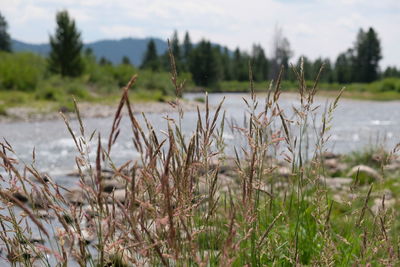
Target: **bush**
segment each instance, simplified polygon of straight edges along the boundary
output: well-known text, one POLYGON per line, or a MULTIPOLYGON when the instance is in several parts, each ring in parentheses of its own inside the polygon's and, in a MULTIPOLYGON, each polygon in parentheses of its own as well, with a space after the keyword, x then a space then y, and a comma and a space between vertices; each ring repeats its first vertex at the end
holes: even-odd
POLYGON ((123 64, 122 64, 115 66, 111 66, 112 68, 112 74, 116 82, 118 87, 122 87, 126 85, 127 81, 129 81, 134 74, 138 72, 137 71, 132 65, 123 64))
POLYGON ((387 78, 375 83, 371 84, 374 85, 376 84, 378 87, 379 91, 383 92, 394 91, 400 92, 400 79, 396 78, 387 78))
POLYGON ((35 97, 38 100, 42 100, 55 101, 62 100, 63 96, 64 95, 60 92, 59 88, 57 88, 49 86, 44 86, 46 87, 41 88, 36 92, 35 97))
POLYGON ((79 79, 63 78, 59 76, 53 76, 47 80, 42 82, 38 88, 35 94, 35 98, 39 100, 44 100, 64 102, 67 98, 70 99, 71 95, 79 99, 90 99, 90 95, 86 88, 85 83, 79 79))
POLYGON ((3 116, 7 115, 6 108, 3 104, 0 104, 0 115, 5 115, 3 116))
POLYGON ((175 88, 171 81, 170 76, 170 74, 166 72, 155 72, 148 70, 144 70, 139 73, 139 79, 138 79, 136 84, 135 84, 134 88, 137 88, 141 90, 149 90, 151 91, 158 90, 163 93, 161 94, 168 95, 174 95, 175 91, 175 88))
POLYGON ((39 56, 32 53, 13 53, 15 54, 1 52, 0 55, 0 89, 12 90, 29 91, 34 91, 40 81, 43 77, 45 72, 45 59, 39 56))

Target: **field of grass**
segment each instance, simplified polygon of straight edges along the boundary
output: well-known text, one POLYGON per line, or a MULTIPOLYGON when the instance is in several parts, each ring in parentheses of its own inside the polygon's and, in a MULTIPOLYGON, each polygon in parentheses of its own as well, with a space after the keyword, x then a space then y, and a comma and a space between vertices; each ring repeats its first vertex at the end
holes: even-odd
MULTIPOLYGON (((223 133, 228 126, 221 111, 222 103, 212 112, 205 98, 206 111, 198 114, 197 127, 192 135, 185 135, 182 131, 180 120, 184 115, 177 98, 176 108, 180 117, 175 120, 166 119, 167 131, 160 136, 151 124, 141 125, 130 109, 129 89, 136 81, 135 76, 125 88, 112 125, 108 143, 102 143, 99 132, 87 133, 77 110, 79 126, 76 130, 64 119, 77 148, 76 164, 80 186, 76 188, 64 188, 35 168, 35 157, 21 169, 10 143, 0 142, 1 176, 4 186, 1 190, 0 244, 5 260, 12 265, 35 266, 39 264, 46 266, 65 266, 74 262, 81 266, 326 266, 395 266, 400 264, 398 201, 400 195, 398 179, 400 162, 396 158, 397 147, 389 152, 373 149, 342 156, 329 154, 325 149, 335 109, 339 103, 340 94, 334 99, 320 119, 323 126, 315 130, 310 122, 316 111, 313 100, 317 90, 301 80, 298 93, 302 101, 293 118, 287 118, 279 106, 280 80, 275 84, 264 99, 258 99, 251 84, 251 101, 244 103, 249 108, 245 125, 228 125, 246 142, 240 147, 235 147, 233 156, 226 154, 223 133), (109 156, 119 132, 119 124, 123 107, 127 109, 132 128, 132 140, 140 156, 138 160, 131 160, 117 167, 109 156), (308 131, 319 132, 312 158, 308 158, 305 139, 308 131), (256 112, 256 106, 266 103, 262 112, 256 112), (93 149, 97 153, 94 161, 88 156, 93 149), (31 231, 39 233, 35 238, 31 231)), ((183 89, 175 82, 176 93, 183 89)))

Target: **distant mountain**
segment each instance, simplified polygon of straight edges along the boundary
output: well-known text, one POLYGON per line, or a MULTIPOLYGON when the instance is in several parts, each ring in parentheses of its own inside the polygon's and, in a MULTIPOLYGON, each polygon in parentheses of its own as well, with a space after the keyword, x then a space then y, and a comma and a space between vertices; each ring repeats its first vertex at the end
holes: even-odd
MULTIPOLYGON (((120 63, 123 57, 126 56, 130 59, 131 63, 137 66, 141 64, 148 43, 151 38, 146 38, 142 39, 136 38, 125 38, 118 40, 103 40, 90 43, 84 45, 84 49, 91 48, 98 59, 103 57, 116 64, 120 63)), ((17 52, 24 51, 33 52, 45 56, 50 52, 50 44, 31 44, 12 39, 12 49, 17 52)), ((155 42, 158 53, 163 54, 167 49, 167 42, 158 38, 152 38, 155 42)))
MULTIPOLYGON (((130 59, 131 63, 137 66, 141 64, 144 55, 146 51, 148 42, 151 38, 142 39, 132 38, 126 38, 119 40, 107 40, 99 41, 87 44, 84 46, 91 48, 98 59, 102 57, 107 59, 116 64, 121 62, 122 58, 126 56, 130 59)), ((157 51, 159 54, 163 54, 167 49, 167 43, 162 40, 157 38, 153 38, 156 45, 157 51)))
POLYGON ((16 40, 12 40, 12 50, 16 52, 24 51, 37 53, 44 56, 48 54, 50 50, 50 45, 48 44, 31 44, 23 42, 16 40))

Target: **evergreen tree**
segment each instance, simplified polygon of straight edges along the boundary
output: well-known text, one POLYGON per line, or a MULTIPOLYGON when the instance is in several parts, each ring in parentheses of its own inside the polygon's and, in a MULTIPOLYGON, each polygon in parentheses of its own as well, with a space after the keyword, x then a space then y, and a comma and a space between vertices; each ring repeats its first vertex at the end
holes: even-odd
POLYGON ((352 49, 349 49, 347 52, 339 54, 336 61, 335 66, 335 71, 336 81, 339 83, 350 83, 352 80, 353 75, 352 71, 353 67, 352 65, 353 59, 354 58, 352 49))
POLYGON ((253 79, 256 81, 264 81, 268 79, 268 76, 269 64, 264 51, 261 45, 253 45, 252 54, 252 65, 253 79))
POLYGON ((190 55, 193 48, 190 37, 188 32, 186 32, 185 35, 182 47, 183 51, 182 58, 183 63, 183 67, 184 71, 188 71, 189 69, 189 67, 190 55))
POLYGON ((126 65, 131 65, 131 63, 129 57, 125 56, 123 56, 121 63, 121 64, 126 65))
POLYGON ((7 31, 8 25, 5 19, 0 12, 0 51, 4 51, 11 52, 11 44, 10 37, 7 31))
POLYGON ((155 43, 153 39, 149 39, 151 40, 148 42, 147 50, 144 56, 141 67, 143 69, 150 69, 154 71, 158 71, 160 68, 160 63, 159 58, 157 54, 157 51, 155 43))
POLYGON ((49 57, 49 67, 51 72, 57 73, 63 76, 79 76, 83 71, 83 62, 81 56, 81 52, 83 45, 81 40, 81 36, 76 27, 74 20, 71 20, 67 11, 61 11, 57 13, 56 18, 57 28, 54 36, 50 36, 50 41, 51 51, 49 57))
MULTIPOLYGON (((175 30, 172 37, 170 42, 172 53, 174 57, 176 69, 176 70, 179 74, 181 72, 183 68, 182 59, 182 55, 181 53, 179 40, 178 36, 178 32, 175 30)), ((167 52, 168 54, 168 51, 167 52)))
POLYGON ((192 74, 193 80, 197 85, 204 86, 208 86, 216 84, 220 78, 219 67, 219 63, 217 58, 215 55, 215 51, 212 47, 211 42, 203 40, 193 49, 190 64, 190 71, 192 74))
POLYGON ((105 58, 106 57, 101 57, 99 61, 99 63, 101 66, 112 65, 112 62, 105 58))
MULTIPOLYGON (((313 62, 311 62, 312 68, 312 70, 310 76, 310 80, 314 81, 316 78, 321 68, 324 64, 324 62, 322 58, 320 57, 313 62)), ((325 71, 325 69, 324 69, 323 69, 320 77, 320 81, 322 81, 322 77, 325 71)), ((325 68, 325 66, 323 67, 325 68)))
MULTIPOLYGON (((314 71, 314 65, 305 55, 299 57, 297 62, 296 67, 299 69, 301 66, 301 62, 303 59, 303 66, 304 76, 305 80, 312 80, 315 78, 314 71)), ((295 79, 295 77, 292 78, 295 79)))
POLYGON ((227 47, 224 47, 223 50, 220 55, 221 69, 221 79, 227 81, 234 79, 233 75, 232 74, 232 62, 230 54, 229 56, 229 51, 227 47))
POLYGON ((368 32, 364 32, 361 28, 358 34, 356 43, 354 48, 356 55, 355 54, 354 68, 353 72, 356 76, 354 77, 356 82, 370 82, 374 81, 378 79, 379 73, 379 61, 382 59, 380 43, 376 33, 373 28, 369 28, 368 32))
POLYGON ((382 75, 384 78, 393 77, 400 77, 400 72, 394 65, 393 67, 389 66, 385 69, 385 70, 382 75))
POLYGON ((239 81, 248 81, 249 77, 248 72, 248 58, 246 54, 242 54, 238 47, 237 49, 236 47, 233 57, 232 62, 232 67, 233 79, 239 81))
POLYGON ((327 58, 323 60, 323 62, 324 68, 321 74, 320 80, 323 82, 333 83, 334 82, 334 78, 332 65, 330 60, 331 59, 327 58))

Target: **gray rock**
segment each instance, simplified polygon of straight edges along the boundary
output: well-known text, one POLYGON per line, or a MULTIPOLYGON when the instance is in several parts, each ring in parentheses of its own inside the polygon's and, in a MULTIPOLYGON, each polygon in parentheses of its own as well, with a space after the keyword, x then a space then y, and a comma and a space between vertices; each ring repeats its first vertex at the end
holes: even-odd
POLYGON ((125 188, 125 184, 121 183, 123 182, 119 180, 121 179, 108 179, 110 180, 106 180, 102 181, 102 188, 103 192, 111 193, 113 191, 117 189, 121 189, 125 188))
POLYGON ((351 183, 354 181, 352 178, 342 178, 337 177, 333 178, 320 178, 320 183, 325 184, 326 182, 326 186, 333 190, 340 190, 346 188, 350 188, 351 183))
POLYGON ((11 195, 18 200, 23 203, 26 203, 28 201, 28 197, 26 193, 21 190, 17 190, 19 191, 12 192, 11 195))
POLYGON ((109 195, 107 199, 108 202, 111 203, 115 200, 122 203, 125 203, 126 199, 126 190, 124 189, 118 189, 116 190, 115 190, 111 193, 109 195))
POLYGON ((383 212, 388 209, 390 209, 395 205, 396 201, 396 200, 392 198, 393 199, 385 199, 384 206, 385 209, 383 209, 382 202, 382 198, 376 198, 375 200, 374 198, 374 203, 371 208, 371 211, 376 215, 377 215, 381 212, 383 212))
POLYGON ((377 182, 379 182, 383 180, 383 177, 374 169, 368 166, 364 165, 357 165, 352 168, 348 174, 349 177, 354 177, 358 174, 357 173, 361 174, 365 174, 367 176, 371 178, 377 182))
POLYGON ((73 189, 72 189, 68 192, 65 195, 65 196, 69 203, 73 204, 74 205, 79 205, 79 206, 84 204, 87 202, 86 199, 86 193, 82 188, 78 187, 73 189))

